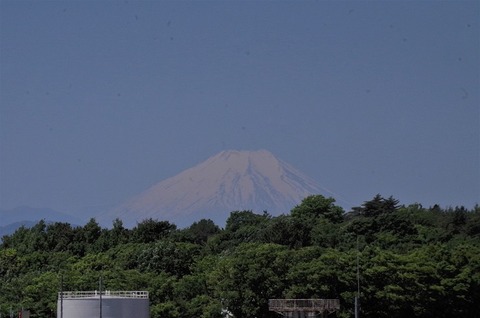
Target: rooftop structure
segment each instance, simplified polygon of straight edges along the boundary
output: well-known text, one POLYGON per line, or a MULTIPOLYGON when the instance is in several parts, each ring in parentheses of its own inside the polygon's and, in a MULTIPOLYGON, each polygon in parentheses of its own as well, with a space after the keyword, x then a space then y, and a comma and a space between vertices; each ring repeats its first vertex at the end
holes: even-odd
POLYGON ((285 317, 299 318, 314 317, 323 317, 336 311, 340 309, 340 304, 339 299, 269 299, 269 310, 276 312, 280 314, 285 317))

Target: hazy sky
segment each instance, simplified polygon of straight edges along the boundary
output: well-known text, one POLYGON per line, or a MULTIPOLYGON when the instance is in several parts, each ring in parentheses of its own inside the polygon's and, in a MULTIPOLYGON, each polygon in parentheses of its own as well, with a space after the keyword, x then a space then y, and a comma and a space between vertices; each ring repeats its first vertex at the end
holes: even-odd
POLYGON ((18 206, 47 207, 70 213, 88 213, 118 204, 156 183, 195 165, 225 149, 250 150, 265 149, 312 177, 321 185, 344 198, 346 205, 356 206, 378 194, 392 195, 404 204, 412 203, 472 206, 480 201, 480 79, 480 1, 341 1, 12 1, 0 0, 0 210, 18 206))

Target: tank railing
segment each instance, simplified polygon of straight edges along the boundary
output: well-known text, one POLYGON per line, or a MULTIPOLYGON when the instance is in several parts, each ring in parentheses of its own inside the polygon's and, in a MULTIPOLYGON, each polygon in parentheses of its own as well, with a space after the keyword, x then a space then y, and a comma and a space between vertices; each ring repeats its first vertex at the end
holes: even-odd
POLYGON ((286 312, 296 311, 311 312, 332 312, 337 310, 340 308, 340 304, 339 299, 269 299, 269 311, 286 312))
MULTIPOLYGON (((149 297, 148 291, 116 291, 102 290, 101 295, 106 298, 110 297, 115 298, 144 298, 148 299, 149 297)), ((64 291, 58 293, 58 298, 69 299, 94 298, 100 297, 100 291, 94 290, 96 291, 64 291)))

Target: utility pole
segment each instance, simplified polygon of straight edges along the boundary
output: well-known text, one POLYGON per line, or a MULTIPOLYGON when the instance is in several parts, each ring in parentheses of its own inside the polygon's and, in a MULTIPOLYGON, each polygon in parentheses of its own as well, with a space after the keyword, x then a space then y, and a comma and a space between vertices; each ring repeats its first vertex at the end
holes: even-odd
POLYGON ((355 318, 360 318, 360 308, 359 310, 360 304, 359 305, 360 297, 360 284, 359 265, 359 240, 357 235, 357 252, 356 265, 357 289, 357 294, 355 298, 355 318))

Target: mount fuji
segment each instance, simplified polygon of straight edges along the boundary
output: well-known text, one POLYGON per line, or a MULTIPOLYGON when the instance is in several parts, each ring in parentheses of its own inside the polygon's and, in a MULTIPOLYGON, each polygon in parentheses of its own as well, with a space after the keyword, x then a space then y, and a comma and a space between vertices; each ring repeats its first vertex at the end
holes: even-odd
POLYGON ((273 215, 287 213, 307 196, 313 194, 324 194, 329 192, 320 187, 315 181, 265 150, 251 151, 232 151, 223 151, 201 163, 174 176, 156 184, 122 204, 98 217, 101 223, 110 223, 113 219, 118 218, 122 220, 125 226, 131 227, 145 219, 149 218, 168 221, 180 226, 186 226, 203 218, 210 218, 216 222, 225 221, 231 211, 250 210, 256 213, 266 211, 273 215))

